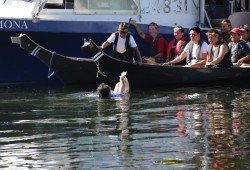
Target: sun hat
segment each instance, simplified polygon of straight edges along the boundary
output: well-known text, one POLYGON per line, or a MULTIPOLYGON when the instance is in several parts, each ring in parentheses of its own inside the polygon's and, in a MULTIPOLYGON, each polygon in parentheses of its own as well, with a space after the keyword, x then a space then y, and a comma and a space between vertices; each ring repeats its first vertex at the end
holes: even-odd
POLYGON ((239 28, 234 28, 229 32, 231 33, 235 33, 240 35, 241 33, 239 28))

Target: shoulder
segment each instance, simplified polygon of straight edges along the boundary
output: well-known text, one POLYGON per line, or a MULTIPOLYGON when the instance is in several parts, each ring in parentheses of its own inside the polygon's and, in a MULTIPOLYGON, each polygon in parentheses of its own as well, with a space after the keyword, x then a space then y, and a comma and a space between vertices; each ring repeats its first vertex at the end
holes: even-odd
POLYGON ((110 43, 114 41, 116 34, 115 32, 111 34, 107 41, 111 42, 110 43))
POLYGON ((165 38, 161 36, 158 38, 158 39, 157 43, 160 44, 165 44, 163 45, 167 44, 167 42, 165 38))
POLYGON ((208 46, 208 42, 207 44, 204 40, 201 45, 201 48, 207 48, 208 46))

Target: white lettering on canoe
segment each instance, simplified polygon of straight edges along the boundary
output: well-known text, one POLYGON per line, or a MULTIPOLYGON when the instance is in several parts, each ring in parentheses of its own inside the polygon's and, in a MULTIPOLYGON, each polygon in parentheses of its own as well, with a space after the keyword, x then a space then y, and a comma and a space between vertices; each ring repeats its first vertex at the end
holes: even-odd
POLYGON ((15 29, 27 30, 28 28, 27 23, 26 25, 26 21, 20 20, 0 20, 0 29, 12 29, 17 30, 15 29))

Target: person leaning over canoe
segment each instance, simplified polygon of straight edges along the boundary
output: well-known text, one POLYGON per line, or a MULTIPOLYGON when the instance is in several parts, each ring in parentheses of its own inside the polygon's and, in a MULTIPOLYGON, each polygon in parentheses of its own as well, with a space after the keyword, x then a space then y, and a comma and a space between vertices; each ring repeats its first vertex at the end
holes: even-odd
POLYGON ((207 57, 206 67, 230 67, 232 66, 231 57, 230 59, 229 49, 226 43, 220 40, 219 39, 219 32, 215 29, 211 29, 205 34, 207 35, 209 44, 207 52, 208 56, 207 57))
MULTIPOLYGON (((168 45, 167 52, 167 57, 166 62, 172 61, 174 59, 182 53, 185 47, 189 40, 188 41, 186 37, 184 37, 184 30, 182 26, 178 26, 174 27, 174 37, 170 42, 168 45)), ((181 65, 185 65, 187 61, 183 60, 176 64, 181 65)))
POLYGON ((186 59, 187 65, 185 66, 193 67, 197 67, 204 66, 206 62, 207 58, 207 50, 208 44, 200 38, 201 30, 199 27, 195 26, 195 27, 190 28, 190 41, 185 47, 183 52, 177 57, 173 60, 163 64, 164 65, 169 65, 176 64, 185 59, 186 59))
POLYGON ((152 22, 148 25, 148 29, 149 35, 144 34, 141 30, 137 24, 135 20, 131 20, 130 23, 131 24, 135 26, 136 30, 140 37, 144 39, 146 42, 150 44, 150 57, 147 58, 157 63, 164 63, 166 59, 165 55, 166 53, 167 46, 168 44, 164 37, 159 34, 158 33, 158 26, 156 23, 152 22))
POLYGON ((232 42, 229 43, 229 49, 231 57, 231 62, 232 60, 233 65, 242 65, 244 63, 249 62, 250 56, 250 50, 248 46, 245 41, 241 40, 241 32, 239 28, 233 28, 230 33, 230 37, 232 42))
POLYGON ((128 33, 128 26, 124 23, 120 23, 118 28, 118 32, 114 33, 112 33, 110 37, 104 42, 100 48, 103 49, 105 48, 112 43, 114 44, 113 51, 113 57, 118 59, 130 62, 133 62, 133 57, 131 54, 131 49, 133 49, 137 57, 137 61, 140 66, 142 63, 141 55, 136 43, 132 35, 128 33))
POLYGON ((112 91, 111 87, 104 83, 101 83, 97 88, 97 92, 100 98, 106 98, 117 97, 121 97, 126 94, 129 93, 129 83, 127 78, 126 77, 126 72, 122 72, 124 73, 121 73, 120 79, 118 83, 116 85, 114 90, 112 91))

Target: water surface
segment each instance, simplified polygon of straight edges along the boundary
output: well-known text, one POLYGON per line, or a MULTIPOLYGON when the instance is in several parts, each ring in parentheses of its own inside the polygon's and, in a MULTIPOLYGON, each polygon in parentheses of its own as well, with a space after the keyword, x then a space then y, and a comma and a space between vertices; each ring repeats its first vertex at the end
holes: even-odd
POLYGON ((250 169, 249 156, 250 147, 249 143, 250 137, 250 117, 249 113, 250 107, 250 88, 240 87, 224 87, 220 86, 208 87, 163 88, 159 89, 132 89, 131 94, 119 99, 99 99, 95 92, 95 88, 57 88, 39 87, 35 86, 6 86, 0 87, 0 169, 103 169, 231 169, 250 169))

